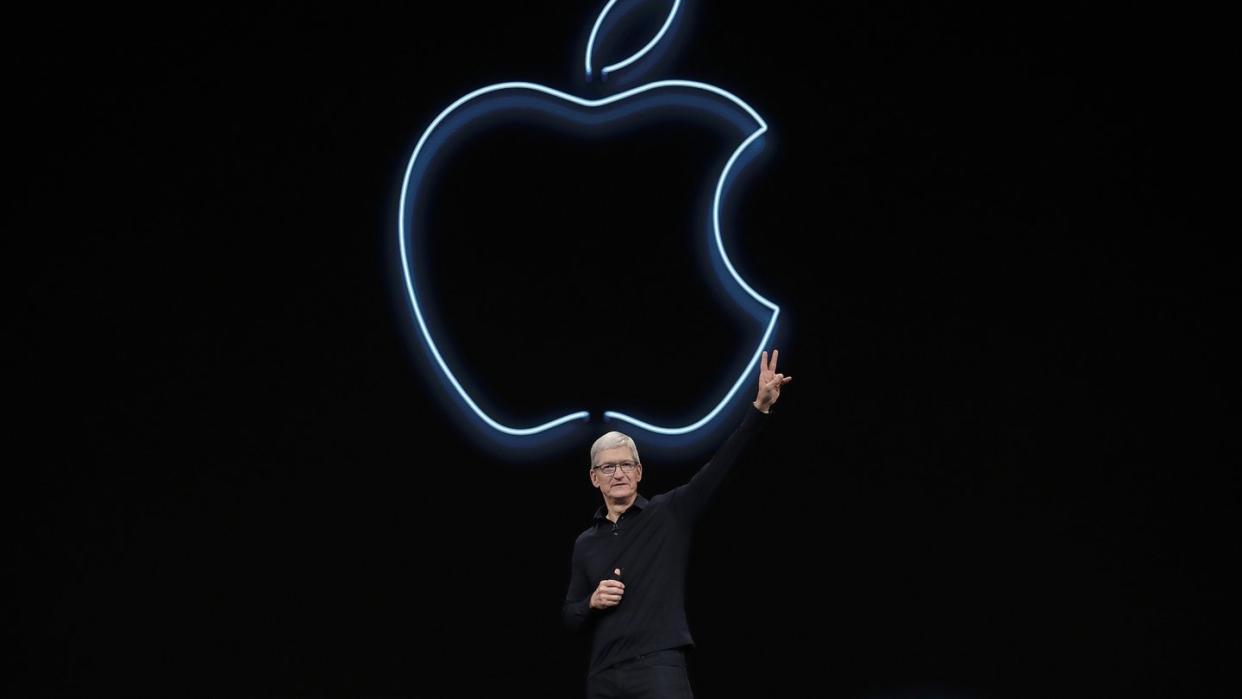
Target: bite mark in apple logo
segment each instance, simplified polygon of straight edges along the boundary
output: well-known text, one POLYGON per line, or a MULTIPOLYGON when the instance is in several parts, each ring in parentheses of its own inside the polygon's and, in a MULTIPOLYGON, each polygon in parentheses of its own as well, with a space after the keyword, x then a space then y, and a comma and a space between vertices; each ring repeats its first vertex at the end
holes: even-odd
MULTIPOLYGON (((401 183, 397 227, 401 279, 422 347, 426 350, 442 387, 460 400, 462 406, 495 437, 547 439, 556 427, 589 420, 589 411, 575 411, 533 426, 504 425, 486 413, 463 387, 434 340, 415 287, 412 237, 421 233, 422 196, 438 153, 465 125, 478 123, 483 117, 502 114, 543 117, 572 126, 590 129, 617 122, 643 110, 673 107, 726 119, 737 128, 739 141, 717 178, 711 204, 712 262, 735 301, 745 300, 737 290, 762 305, 767 315, 764 330, 746 364, 737 369, 736 379, 710 411, 681 425, 659 425, 612 409, 603 412, 603 420, 625 422, 656 435, 689 437, 703 429, 732 404, 749 397, 739 395, 739 389, 751 382, 763 349, 769 346, 781 308, 761 295, 741 278, 725 251, 721 235, 721 210, 731 178, 760 150, 768 125, 755 109, 727 90, 694 80, 656 80, 598 99, 587 99, 536 83, 516 81, 492 84, 469 92, 441 111, 424 130, 408 160, 401 183)), ((655 56, 652 50, 666 37, 679 15, 682 0, 675 0, 655 37, 626 59, 599 68, 597 77, 592 67, 593 53, 609 29, 608 21, 618 0, 609 0, 598 16, 589 34, 584 65, 588 82, 596 77, 602 82, 655 56)))

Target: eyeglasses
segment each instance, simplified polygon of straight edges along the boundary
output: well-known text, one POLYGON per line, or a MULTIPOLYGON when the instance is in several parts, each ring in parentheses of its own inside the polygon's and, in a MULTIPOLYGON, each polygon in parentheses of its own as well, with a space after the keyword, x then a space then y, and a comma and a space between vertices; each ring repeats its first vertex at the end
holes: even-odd
POLYGON ((610 476, 614 474, 618 465, 623 472, 628 474, 633 472, 638 465, 635 461, 623 461, 621 462, 600 464, 593 467, 593 469, 598 470, 604 474, 610 476))

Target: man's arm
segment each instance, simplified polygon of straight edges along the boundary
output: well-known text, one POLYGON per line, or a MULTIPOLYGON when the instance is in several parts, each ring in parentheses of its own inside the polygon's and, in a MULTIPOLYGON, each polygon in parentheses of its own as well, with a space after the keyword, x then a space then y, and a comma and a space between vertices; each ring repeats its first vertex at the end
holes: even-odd
POLYGON ((752 404, 744 418, 731 435, 704 466, 685 484, 669 491, 668 498, 671 511, 684 522, 693 523, 702 515, 714 495, 747 446, 770 419, 771 405, 765 413, 757 404, 752 404))
POLYGON ((781 387, 791 381, 792 377, 776 372, 779 350, 774 349, 770 360, 767 352, 763 351, 760 356, 757 398, 741 423, 706 465, 699 470, 688 483, 669 492, 669 501, 672 512, 684 522, 693 524, 704 511, 713 494, 719 487, 748 444, 770 418, 770 412, 779 397, 781 387))
POLYGON ((575 543, 571 566, 571 577, 565 601, 562 606, 562 619, 567 629, 576 633, 582 630, 595 616, 595 611, 590 606, 590 602, 594 589, 580 560, 577 541, 575 543))

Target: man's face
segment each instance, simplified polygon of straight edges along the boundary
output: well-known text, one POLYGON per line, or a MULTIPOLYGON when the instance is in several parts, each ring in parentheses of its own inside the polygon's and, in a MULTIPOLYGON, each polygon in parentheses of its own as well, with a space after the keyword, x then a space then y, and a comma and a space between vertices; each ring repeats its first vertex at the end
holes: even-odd
MULTIPOLYGON (((590 474, 593 485, 599 488, 604 495, 614 498, 625 498, 635 493, 638 484, 642 476, 642 469, 641 464, 637 464, 631 473, 626 473, 624 469, 618 465, 611 475, 605 475, 600 469, 592 469, 590 474)), ((613 464, 619 464, 623 462, 633 462, 633 455, 628 447, 618 447, 610 449, 602 450, 596 454, 596 465, 613 464)))

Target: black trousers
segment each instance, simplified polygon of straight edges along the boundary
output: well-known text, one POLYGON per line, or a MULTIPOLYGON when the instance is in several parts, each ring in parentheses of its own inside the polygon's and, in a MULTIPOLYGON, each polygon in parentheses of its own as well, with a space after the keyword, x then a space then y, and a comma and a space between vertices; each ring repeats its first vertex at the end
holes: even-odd
POLYGON ((693 693, 689 681, 685 648, 673 648, 645 654, 615 664, 589 677, 586 684, 586 699, 693 699, 693 693))

